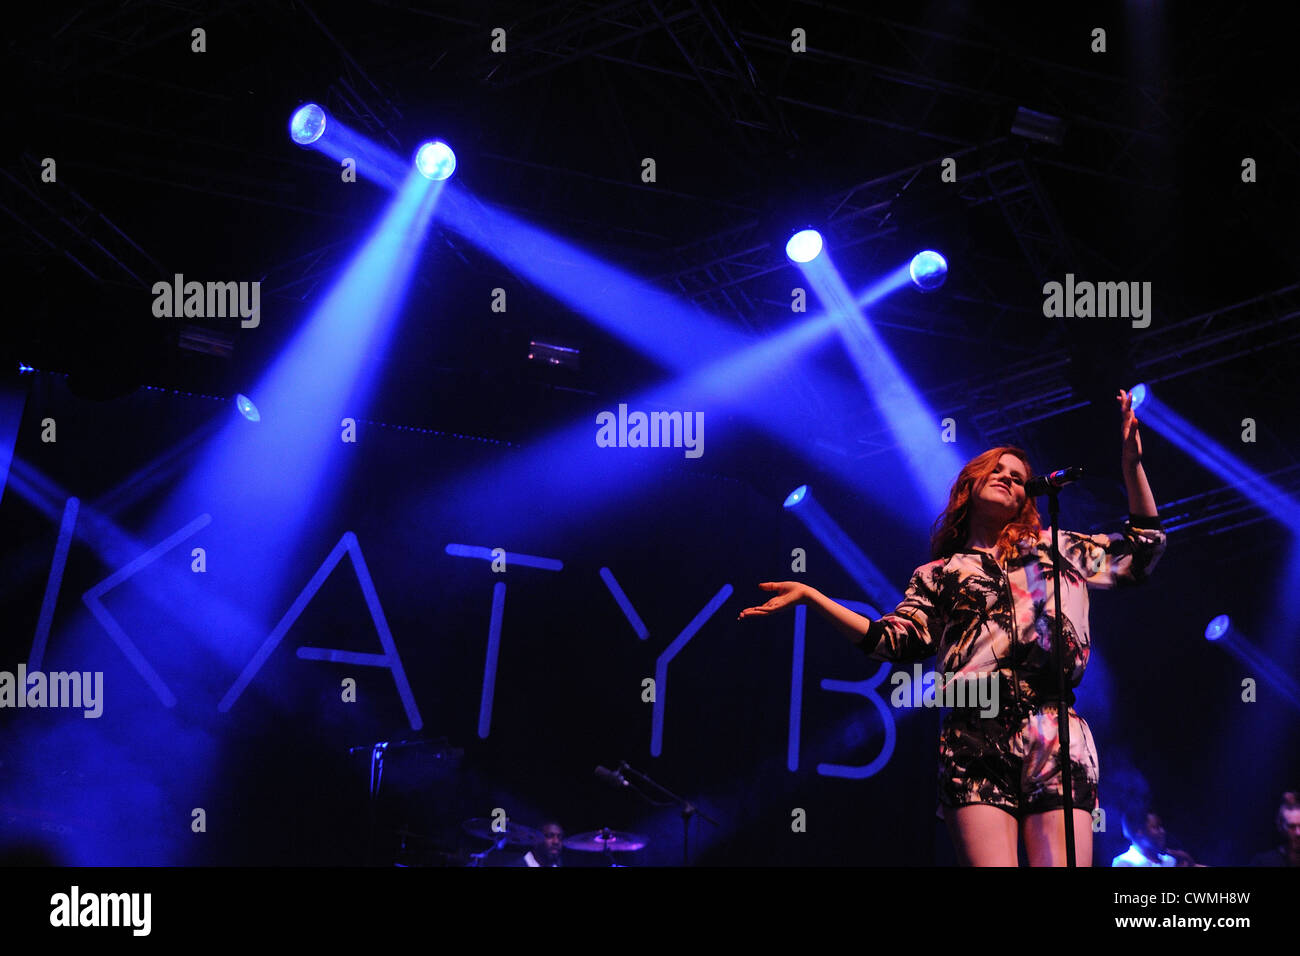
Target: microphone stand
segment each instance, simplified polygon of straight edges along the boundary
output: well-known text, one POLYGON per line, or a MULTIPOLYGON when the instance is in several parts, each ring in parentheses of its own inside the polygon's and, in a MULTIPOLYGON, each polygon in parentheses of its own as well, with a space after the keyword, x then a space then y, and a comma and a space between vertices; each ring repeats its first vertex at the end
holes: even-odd
POLYGON ((1077 867, 1073 823, 1072 764, 1070 753, 1069 707, 1067 700, 1067 683, 1064 665, 1061 595, 1062 583, 1058 520, 1059 509, 1058 488, 1050 484, 1047 489, 1052 537, 1052 553, 1054 580, 1054 615, 1053 627, 1054 663, 1058 676, 1058 694, 1057 711, 1059 754, 1058 762, 1061 770, 1062 780, 1066 866, 1072 868, 1077 867))
MULTIPOLYGON (((370 748, 369 798, 368 803, 366 845, 364 866, 373 866, 376 823, 379 793, 384 767, 383 761, 389 742, 375 742, 370 748)), ((349 754, 368 749, 363 747, 349 748, 349 754)))
POLYGON ((392 741, 383 741, 348 748, 349 755, 368 751, 370 755, 369 792, 366 843, 364 865, 372 866, 374 858, 374 849, 380 788, 383 776, 385 755, 390 749, 394 750, 412 747, 433 745, 439 748, 435 756, 439 759, 448 756, 463 756, 463 750, 448 748, 446 737, 438 741, 418 739, 392 741))
MULTIPOLYGON (((673 793, 638 771, 628 765, 625 761, 621 761, 617 772, 632 776, 645 785, 653 788, 669 800, 680 805, 683 824, 683 866, 689 866, 689 827, 691 818, 697 815, 715 826, 719 824, 689 801, 673 793)), ((648 796, 640 794, 648 800, 648 796)))
POLYGON ((487 849, 478 853, 470 854, 471 862, 467 865, 470 867, 482 867, 484 862, 493 851, 498 851, 504 848, 507 842, 507 838, 504 834, 499 840, 487 849))

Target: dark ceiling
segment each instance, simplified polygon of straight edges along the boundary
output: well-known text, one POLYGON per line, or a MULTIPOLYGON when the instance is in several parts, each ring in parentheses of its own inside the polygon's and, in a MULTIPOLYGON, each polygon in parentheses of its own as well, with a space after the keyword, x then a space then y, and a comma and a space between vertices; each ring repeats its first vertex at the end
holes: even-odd
MULTIPOLYGON (((887 342, 937 410, 972 420, 984 442, 1018 442, 1054 458, 1099 421, 1116 386, 1140 377, 1161 385, 1187 415, 1229 427, 1247 405, 1262 422, 1256 466, 1300 488, 1295 422, 1300 304, 1294 219, 1300 197, 1300 128, 1289 34, 1273 27, 1273 4, 771 3, 619 0, 610 3, 154 2, 30 7, 9 17, 5 58, 16 102, 0 193, 12 293, 6 357, 71 377, 88 397, 111 397, 143 382, 226 395, 250 379, 303 320, 388 198, 365 182, 341 188, 333 162, 291 144, 285 130, 292 109, 310 99, 402 155, 433 134, 456 146, 461 185, 677 295, 745 333, 760 337, 790 323, 790 289, 801 281, 781 251, 791 215, 818 220, 850 285, 861 286, 928 244, 947 252, 953 271, 939 294, 900 293, 872 313, 887 342), (179 328, 151 317, 149 286, 178 272, 262 280, 265 324, 221 359, 179 348, 179 328), (1152 326, 1045 319, 1042 284, 1070 272, 1087 279, 1153 282, 1152 326), (1034 143, 1010 132, 1019 107, 1061 118, 1062 144, 1034 143), (40 182, 42 158, 57 159, 58 184, 40 182), (1241 160, 1257 159, 1258 183, 1241 183, 1241 160), (941 182, 938 164, 956 158, 958 182, 941 182), (656 159, 657 183, 640 181, 642 158, 656 159), (506 30, 507 53, 489 49, 494 27, 506 30), (1107 52, 1090 51, 1094 27, 1106 29, 1107 52), (206 30, 206 53, 191 52, 193 28, 206 30), (806 31, 807 52, 791 52, 792 30, 806 31)), ((385 419, 520 440, 574 413, 573 395, 619 396, 666 373, 456 237, 430 241, 376 407, 385 419), (523 361, 523 340, 540 334, 584 350, 581 371, 540 369, 523 361), (504 284, 518 292, 508 317, 488 312, 485 290, 504 284), (497 401, 453 401, 489 390, 497 401)), ((781 379, 814 438, 870 465, 892 445, 869 401, 851 409, 827 400, 821 384, 855 377, 840 349, 827 347, 810 363, 785 369, 781 379)), ((1223 492, 1205 475, 1175 490, 1179 497, 1223 492)))

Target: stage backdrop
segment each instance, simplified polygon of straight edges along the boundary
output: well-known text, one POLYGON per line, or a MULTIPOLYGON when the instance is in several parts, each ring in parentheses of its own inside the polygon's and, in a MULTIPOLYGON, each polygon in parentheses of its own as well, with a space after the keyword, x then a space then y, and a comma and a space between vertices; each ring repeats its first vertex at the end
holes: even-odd
MULTIPOLYGON (((8 852, 78 864, 252 864, 451 863, 486 845, 462 834, 464 819, 503 817, 534 826, 555 818, 571 833, 607 826, 648 835, 652 843, 623 863, 679 863, 683 828, 675 806, 654 807, 598 782, 592 769, 625 760, 717 819, 690 828, 692 859, 718 864, 928 864, 945 858, 933 801, 937 712, 892 710, 882 672, 821 621, 798 614, 737 623, 739 609, 766 600, 756 582, 793 578, 791 550, 805 548, 811 580, 840 599, 863 599, 811 536, 773 501, 673 449, 597 448, 593 419, 589 439, 518 446, 359 421, 318 438, 331 446, 326 460, 298 448, 241 458, 229 450, 265 423, 243 422, 228 402, 149 389, 108 403, 77 399, 59 376, 42 375, 29 397, 1 507, 6 626, 2 671, 103 672, 99 709, 5 709, 3 811, 8 852), (291 492, 263 497, 259 489, 276 482, 291 492)), ((921 556, 912 542, 887 570, 902 581, 921 556)))

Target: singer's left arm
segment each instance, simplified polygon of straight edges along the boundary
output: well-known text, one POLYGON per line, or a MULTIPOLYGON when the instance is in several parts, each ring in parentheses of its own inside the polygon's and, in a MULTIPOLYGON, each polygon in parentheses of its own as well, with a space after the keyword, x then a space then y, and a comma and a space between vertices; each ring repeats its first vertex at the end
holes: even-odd
POLYGON ((1157 517, 1156 504, 1141 462, 1131 466, 1126 463, 1123 470, 1127 491, 1129 510, 1133 516, 1157 517))
POLYGON ((1131 393, 1121 390, 1116 398, 1120 405, 1122 421, 1122 470, 1127 492, 1130 513, 1134 516, 1157 517, 1155 501, 1142 464, 1142 450, 1139 423, 1133 410, 1131 393))
POLYGON ((1108 588, 1142 583, 1163 554, 1167 541, 1156 508, 1156 504, 1143 468, 1141 443, 1137 420, 1131 408, 1131 395, 1122 390, 1117 397, 1122 415, 1122 434, 1123 446, 1122 465, 1130 513, 1129 521, 1122 533, 1088 535, 1062 531, 1061 555, 1080 573, 1088 587, 1108 588))

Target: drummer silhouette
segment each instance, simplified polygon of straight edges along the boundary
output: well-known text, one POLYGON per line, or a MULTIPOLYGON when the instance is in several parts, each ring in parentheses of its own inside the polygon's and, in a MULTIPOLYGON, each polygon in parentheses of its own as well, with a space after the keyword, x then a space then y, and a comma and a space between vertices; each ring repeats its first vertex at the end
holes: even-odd
POLYGON ((553 821, 549 821, 540 826, 540 837, 534 844, 533 848, 523 856, 521 865, 531 867, 559 867, 563 866, 562 857, 564 832, 561 825, 553 821))

